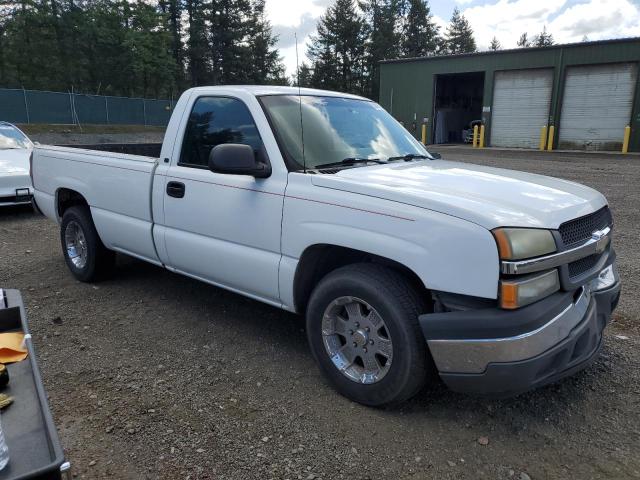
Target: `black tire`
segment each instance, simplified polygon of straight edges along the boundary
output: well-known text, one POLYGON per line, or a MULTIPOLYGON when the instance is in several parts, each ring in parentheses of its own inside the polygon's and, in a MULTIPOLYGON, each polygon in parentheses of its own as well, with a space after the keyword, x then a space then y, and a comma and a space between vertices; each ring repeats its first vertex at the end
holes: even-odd
POLYGON ((394 270, 375 264, 362 263, 346 266, 333 271, 320 281, 312 293, 308 306, 306 316, 307 335, 311 350, 322 372, 339 393, 352 400, 370 406, 382 406, 397 403, 408 399, 417 393, 424 386, 429 375, 433 370, 432 361, 418 321, 418 315, 425 312, 425 304, 406 278, 394 270), (322 320, 328 307, 337 299, 344 296, 355 297, 364 301, 381 315, 388 330, 393 348, 393 358, 385 375, 373 384, 360 383, 346 376, 333 363, 323 341, 322 320))
POLYGON ((76 279, 83 282, 91 282, 101 280, 106 278, 112 274, 115 266, 115 252, 106 248, 100 239, 92 219, 89 208, 84 206, 74 206, 67 209, 63 214, 60 231, 60 236, 62 249, 65 261, 69 269, 76 279), (80 228, 84 237, 86 248, 86 261, 79 265, 74 264, 66 245, 66 233, 69 228, 80 228))

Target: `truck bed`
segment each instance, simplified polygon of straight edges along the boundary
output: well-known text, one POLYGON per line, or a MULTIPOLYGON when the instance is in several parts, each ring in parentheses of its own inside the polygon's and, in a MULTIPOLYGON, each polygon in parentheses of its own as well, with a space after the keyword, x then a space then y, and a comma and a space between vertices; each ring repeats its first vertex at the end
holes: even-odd
POLYGON ((127 253, 158 264, 152 237, 153 217, 151 203, 151 192, 154 172, 158 159, 152 157, 86 149, 75 147, 47 146, 39 146, 34 149, 33 158, 33 172, 34 196, 37 204, 44 214, 53 219, 60 220, 57 208, 58 204, 59 192, 64 189, 80 194, 89 205, 96 228, 104 244, 109 248, 127 253))

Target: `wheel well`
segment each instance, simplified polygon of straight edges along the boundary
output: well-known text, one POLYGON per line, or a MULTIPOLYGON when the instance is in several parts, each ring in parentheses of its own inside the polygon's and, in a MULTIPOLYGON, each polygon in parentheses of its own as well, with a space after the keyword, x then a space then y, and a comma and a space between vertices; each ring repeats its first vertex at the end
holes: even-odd
POLYGON ((61 218, 66 210, 71 207, 80 205, 85 206, 89 206, 87 201, 81 194, 76 191, 70 189, 62 188, 57 191, 56 209, 59 217, 61 218))
POLYGON ((354 249, 339 246, 324 244, 319 244, 307 248, 303 253, 298 263, 294 280, 294 299, 296 311, 301 314, 305 312, 308 301, 315 286, 329 273, 339 268, 350 264, 361 263, 374 263, 386 266, 402 274, 425 300, 430 305, 432 300, 429 292, 420 278, 409 268, 393 260, 366 252, 354 249))

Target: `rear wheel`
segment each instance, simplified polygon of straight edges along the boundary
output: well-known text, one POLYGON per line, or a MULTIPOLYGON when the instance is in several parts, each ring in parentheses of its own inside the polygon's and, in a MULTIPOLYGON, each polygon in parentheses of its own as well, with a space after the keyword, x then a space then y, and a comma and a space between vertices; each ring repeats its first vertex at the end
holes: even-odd
POLYGON ((67 209, 63 215, 60 232, 63 254, 68 267, 74 276, 80 281, 89 282, 103 279, 112 273, 115 263, 115 252, 106 248, 100 239, 93 222, 88 208, 83 206, 74 206, 67 209))
POLYGON ((341 268, 327 275, 313 291, 307 310, 307 332, 311 350, 323 373, 340 393, 357 402, 373 406, 380 406, 405 400, 417 393, 425 383, 431 365, 428 351, 418 321, 418 315, 424 311, 424 304, 409 282, 397 272, 375 264, 357 264, 341 268))

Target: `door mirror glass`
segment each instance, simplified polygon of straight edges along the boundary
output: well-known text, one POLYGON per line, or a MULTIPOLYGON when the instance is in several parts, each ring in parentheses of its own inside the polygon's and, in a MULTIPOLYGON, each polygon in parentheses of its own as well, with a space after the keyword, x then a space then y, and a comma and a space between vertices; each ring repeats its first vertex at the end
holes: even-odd
POLYGON ((229 144, 220 144, 211 149, 208 162, 209 169, 213 172, 217 173, 241 175, 247 175, 259 178, 265 178, 271 176, 271 170, 270 166, 264 163, 258 162, 253 148, 248 145, 227 143, 229 144))
POLYGON ((439 153, 433 152, 429 152, 429 153, 433 159, 438 160, 438 159, 442 159, 442 155, 439 153))

